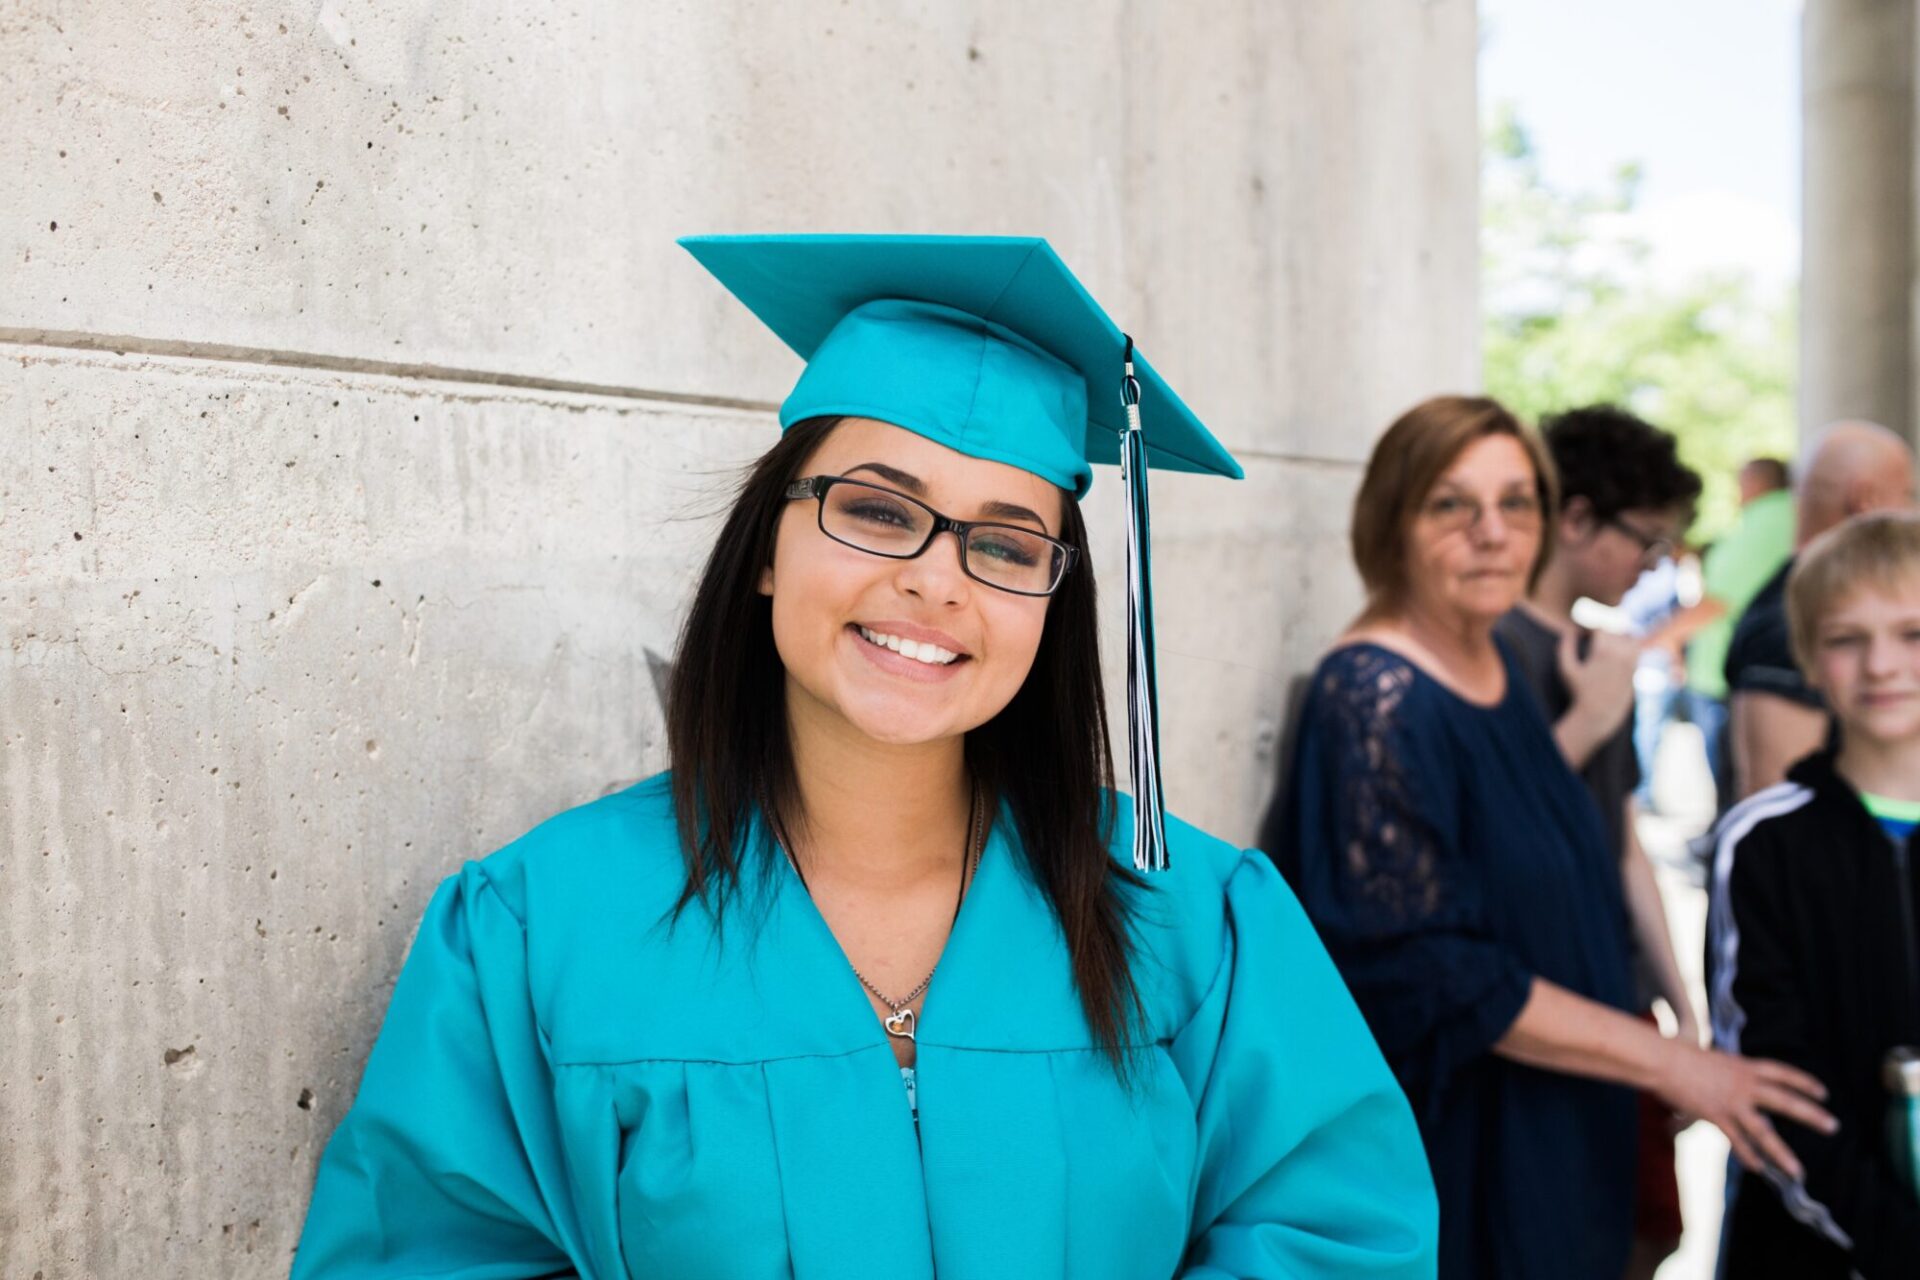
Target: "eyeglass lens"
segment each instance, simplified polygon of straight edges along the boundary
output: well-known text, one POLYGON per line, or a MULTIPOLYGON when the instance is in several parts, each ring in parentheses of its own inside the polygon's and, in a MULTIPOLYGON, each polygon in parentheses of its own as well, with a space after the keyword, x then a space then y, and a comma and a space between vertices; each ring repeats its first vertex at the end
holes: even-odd
MULTIPOLYGON (((1478 499, 1455 494, 1443 494, 1428 503, 1427 513, 1444 531, 1453 532, 1469 529, 1478 526, 1486 510, 1478 499)), ((1496 505, 1503 523, 1523 529, 1537 526, 1541 521, 1542 513, 1538 499, 1531 494, 1511 494, 1499 499, 1496 505)))
MULTIPOLYGON (((891 491, 853 481, 837 481, 828 488, 821 506, 822 529, 832 538, 870 553, 905 559, 919 554, 933 535, 934 514, 927 508, 891 491)), ((1029 594, 1050 593, 1060 576, 1062 553, 1058 546, 1044 537, 1005 525, 976 525, 966 530, 961 563, 970 576, 1002 589, 1029 594)))
POLYGON ((1616 517, 1609 522, 1625 534, 1639 546, 1644 561, 1655 563, 1671 554, 1672 546, 1671 540, 1663 534, 1650 534, 1623 519, 1616 517))

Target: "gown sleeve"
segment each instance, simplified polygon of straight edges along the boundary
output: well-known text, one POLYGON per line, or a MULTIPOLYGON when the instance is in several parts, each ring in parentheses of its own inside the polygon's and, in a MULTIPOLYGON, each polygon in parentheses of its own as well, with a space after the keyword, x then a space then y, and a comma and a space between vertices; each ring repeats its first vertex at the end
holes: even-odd
POLYGON ((580 1265, 548 1062, 527 987, 525 930, 479 865, 472 864, 441 886, 425 913, 351 1109, 337 1129, 321 1161, 292 1280, 361 1280, 429 1276, 445 1280, 513 1280, 585 1274, 580 1265))
POLYGON ((1435 1194, 1421 1139, 1409 1107, 1307 919, 1267 858, 1257 851, 1244 856, 1227 884, 1224 956, 1200 1006, 1170 1044, 1170 1054, 1196 1100, 1199 1169, 1183 1280, 1334 1280, 1338 1278, 1429 1280, 1435 1274, 1438 1225, 1435 1194))
POLYGON ((1419 718, 1446 714, 1444 706, 1413 703, 1413 674, 1403 658, 1337 654, 1323 667, 1303 724, 1276 858, 1410 1096, 1432 1102, 1458 1069, 1488 1051, 1516 1019, 1531 989, 1531 969, 1491 930, 1488 894, 1494 891, 1460 845, 1459 770, 1471 766, 1447 748, 1440 728, 1419 718))

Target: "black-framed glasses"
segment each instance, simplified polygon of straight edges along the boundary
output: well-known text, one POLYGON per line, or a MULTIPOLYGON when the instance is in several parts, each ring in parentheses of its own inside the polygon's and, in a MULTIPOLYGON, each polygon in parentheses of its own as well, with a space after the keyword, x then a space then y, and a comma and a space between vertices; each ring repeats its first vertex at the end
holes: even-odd
POLYGON ((1672 554, 1674 547, 1673 540, 1664 534, 1650 534, 1616 515, 1604 518, 1603 523, 1626 536, 1640 547, 1642 563, 1652 566, 1672 554))
POLYGON ((787 500, 818 499, 820 531, 835 541, 873 555, 907 560, 923 554, 941 532, 953 532, 959 545, 961 569, 972 579, 1000 590, 1027 596, 1046 596, 1055 592, 1076 559, 1076 548, 1017 524, 954 520, 914 498, 888 488, 840 476, 812 476, 794 481, 786 490, 787 500))

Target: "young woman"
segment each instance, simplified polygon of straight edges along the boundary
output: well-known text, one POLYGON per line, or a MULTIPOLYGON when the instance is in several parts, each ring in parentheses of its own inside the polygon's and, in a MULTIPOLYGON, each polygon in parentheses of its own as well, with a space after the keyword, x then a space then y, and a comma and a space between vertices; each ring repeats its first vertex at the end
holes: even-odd
MULTIPOLYGON (((1431 1276, 1435 1230, 1431 1185, 1408 1108, 1313 932, 1269 863, 1177 822, 1134 807, 1111 790, 1091 573, 1079 508, 1094 457, 1116 456, 1129 345, 1042 241, 800 237, 701 239, 688 247, 810 363, 781 411, 785 437, 752 471, 712 554, 684 630, 668 707, 672 772, 562 816, 448 880, 429 907, 354 1105, 325 1154, 294 1274, 299 1277, 991 1277, 1431 1276), (1137 837, 1172 866, 1149 878, 1129 868, 1124 851, 1137 837)), ((1142 361, 1138 381, 1157 461, 1235 474, 1232 461, 1142 361)))

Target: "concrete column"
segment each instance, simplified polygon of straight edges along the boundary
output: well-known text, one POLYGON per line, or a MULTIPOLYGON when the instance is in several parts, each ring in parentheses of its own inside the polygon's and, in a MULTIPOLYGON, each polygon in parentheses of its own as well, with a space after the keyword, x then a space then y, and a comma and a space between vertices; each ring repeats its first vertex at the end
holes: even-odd
POLYGON ((1913 0, 1807 0, 1803 22, 1803 235, 1801 421, 1803 435, 1839 417, 1864 417, 1912 435, 1914 428, 1913 284, 1915 263, 1914 178, 1914 97, 1915 29, 1913 0))

